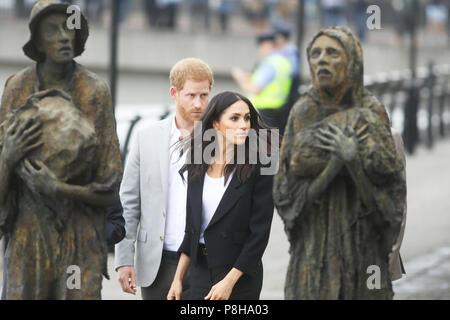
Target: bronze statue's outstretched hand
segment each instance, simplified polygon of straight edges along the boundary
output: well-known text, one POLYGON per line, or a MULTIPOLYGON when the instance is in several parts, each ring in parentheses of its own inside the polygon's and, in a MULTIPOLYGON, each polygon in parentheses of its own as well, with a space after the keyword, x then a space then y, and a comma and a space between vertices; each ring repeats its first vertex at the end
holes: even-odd
POLYGON ((45 195, 52 197, 56 195, 57 187, 59 181, 55 175, 44 163, 40 161, 36 161, 32 164, 28 159, 24 160, 19 169, 19 174, 26 184, 33 192, 45 195))
POLYGON ((353 128, 348 126, 346 129, 347 135, 339 128, 333 124, 329 124, 329 131, 321 129, 319 129, 319 133, 315 135, 319 142, 316 147, 324 150, 329 151, 336 155, 342 160, 347 163, 353 161, 356 157, 358 149, 358 144, 368 138, 368 134, 365 134, 368 126, 366 125, 360 128, 356 133, 353 128))
POLYGON ((31 118, 21 124, 16 118, 6 131, 3 143, 2 157, 9 168, 14 169, 19 162, 25 157, 27 153, 41 146, 44 142, 38 140, 42 133, 40 129, 40 121, 36 118, 31 118))

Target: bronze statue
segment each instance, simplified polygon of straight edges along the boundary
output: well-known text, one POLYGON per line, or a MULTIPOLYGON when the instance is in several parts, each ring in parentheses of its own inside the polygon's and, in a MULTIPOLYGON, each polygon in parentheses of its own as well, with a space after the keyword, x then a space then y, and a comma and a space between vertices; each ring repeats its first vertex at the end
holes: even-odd
POLYGON ((285 299, 393 299, 393 293, 388 264, 389 254, 398 236, 403 215, 406 187, 402 161, 396 151, 390 128, 390 121, 383 105, 363 87, 363 60, 362 49, 358 40, 347 27, 336 27, 322 30, 314 37, 307 51, 313 85, 311 89, 297 102, 290 115, 281 151, 280 170, 274 180, 274 199, 290 242, 290 258, 285 287, 285 299), (379 270, 379 287, 370 282, 374 270, 379 270))
POLYGON ((35 66, 29 67, 7 80, 1 103, 0 115, 0 237, 7 232, 9 239, 6 255, 7 271, 6 299, 101 299, 102 274, 107 277, 106 208, 117 203, 122 167, 110 92, 104 81, 75 62, 74 58, 82 54, 89 33, 86 18, 81 14, 81 29, 70 30, 66 22, 68 5, 52 0, 41 0, 33 7, 30 23, 31 39, 24 47, 25 54, 36 62, 35 66), (80 277, 70 284, 70 276, 80 277))

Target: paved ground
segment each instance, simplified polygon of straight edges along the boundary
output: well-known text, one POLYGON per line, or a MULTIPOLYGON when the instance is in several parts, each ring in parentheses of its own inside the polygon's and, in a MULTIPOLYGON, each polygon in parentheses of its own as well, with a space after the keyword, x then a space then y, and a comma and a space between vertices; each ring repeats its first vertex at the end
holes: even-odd
POLYGON ((430 252, 430 253, 413 259, 406 264, 408 274, 403 278, 395 283, 394 287, 396 294, 395 299, 410 300, 450 300, 450 246, 446 246, 430 252))

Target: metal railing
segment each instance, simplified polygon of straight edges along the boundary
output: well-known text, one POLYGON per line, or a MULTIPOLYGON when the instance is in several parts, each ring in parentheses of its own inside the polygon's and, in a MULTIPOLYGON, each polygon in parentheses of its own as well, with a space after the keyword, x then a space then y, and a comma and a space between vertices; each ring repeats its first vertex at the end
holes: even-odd
MULTIPOLYGON (((119 140, 121 142, 121 146, 120 151, 123 165, 125 165, 125 161, 129 151, 133 135, 136 129, 142 122, 148 123, 155 122, 159 120, 163 120, 175 111, 174 106, 170 105, 154 105, 144 109, 144 110, 148 111, 146 113, 137 111, 131 112, 126 111, 119 114, 116 113, 116 118, 119 140)), ((124 109, 128 109, 125 106, 124 109)))

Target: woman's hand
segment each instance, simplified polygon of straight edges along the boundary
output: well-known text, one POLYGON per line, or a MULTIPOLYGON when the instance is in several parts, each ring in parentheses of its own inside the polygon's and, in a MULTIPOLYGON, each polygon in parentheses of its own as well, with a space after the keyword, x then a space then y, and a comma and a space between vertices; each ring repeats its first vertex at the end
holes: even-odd
POLYGON ((14 169, 19 162, 25 157, 27 153, 41 146, 44 142, 39 142, 38 140, 42 133, 40 129, 41 124, 37 118, 31 118, 21 124, 16 118, 7 130, 3 142, 2 156, 8 167, 14 169))
POLYGON ((35 193, 46 195, 52 197, 56 195, 58 185, 59 181, 55 175, 44 163, 40 161, 36 161, 32 164, 29 160, 24 160, 19 169, 19 174, 29 188, 35 193))
POLYGON ((185 254, 186 253, 181 253, 178 264, 171 287, 167 296, 167 300, 181 300, 181 295, 183 290, 183 286, 182 282, 190 264, 190 257, 185 254))
POLYGON ((227 275, 224 279, 212 287, 209 293, 205 298, 205 300, 229 300, 233 289, 235 285, 240 278, 243 274, 243 272, 235 268, 233 268, 227 275))
POLYGON ((234 287, 234 283, 230 280, 226 278, 223 279, 223 280, 219 282, 214 286, 212 288, 209 293, 205 298, 205 300, 229 300, 231 294, 234 287))
POLYGON ((181 300, 181 296, 183 289, 182 280, 178 280, 176 279, 173 281, 167 296, 167 300, 181 300))

